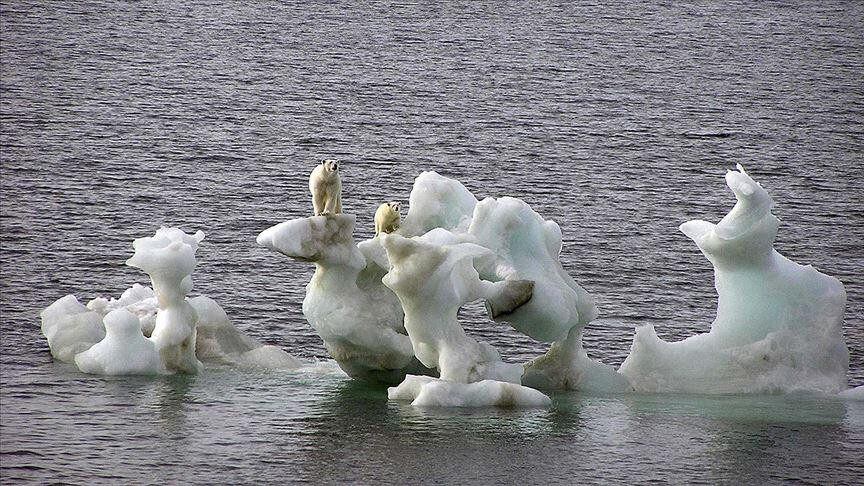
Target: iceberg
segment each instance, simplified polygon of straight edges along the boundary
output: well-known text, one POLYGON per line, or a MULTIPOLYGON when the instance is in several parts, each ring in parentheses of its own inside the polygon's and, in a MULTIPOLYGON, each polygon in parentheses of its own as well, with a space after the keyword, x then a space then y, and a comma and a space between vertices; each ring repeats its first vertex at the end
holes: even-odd
POLYGON ((133 243, 135 253, 125 264, 141 269, 150 276, 159 307, 151 337, 161 355, 167 369, 189 373, 197 373, 201 366, 195 354, 197 312, 186 300, 186 294, 192 290, 191 274, 196 265, 195 253, 204 236, 203 232, 199 231, 194 235, 188 235, 178 228, 163 228, 158 229, 154 236, 136 239, 133 243))
MULTIPOLYGON (((477 199, 461 182, 427 171, 414 181, 408 214, 398 229, 355 244, 355 215, 331 214, 294 219, 274 225, 258 234, 258 244, 295 260, 315 264, 316 270, 306 289, 302 312, 342 371, 354 379, 393 385, 387 392, 390 400, 407 400, 416 406, 474 407, 487 406, 549 406, 550 398, 538 390, 580 390, 603 393, 662 392, 715 394, 817 392, 860 400, 861 388, 847 390, 846 379, 849 357, 842 331, 846 294, 839 280, 785 258, 772 246, 779 227, 770 195, 739 166, 725 177, 738 202, 717 224, 695 219, 679 227, 714 265, 718 307, 709 331, 677 342, 665 342, 650 325, 637 328, 630 353, 619 369, 590 358, 581 343, 585 326, 599 316, 593 297, 561 266, 562 236, 560 226, 536 213, 526 202, 510 197, 477 199), (497 349, 466 334, 458 319, 461 307, 482 300, 490 321, 503 322, 538 342, 549 343, 548 352, 523 365, 504 361, 497 349)), ((176 228, 161 228, 151 237, 135 239, 129 264, 149 274, 153 288, 135 284, 116 299, 96 298, 84 306, 72 294, 59 299, 42 312, 42 331, 56 360, 75 363, 84 372, 102 374, 196 373, 205 361, 219 365, 328 372, 334 368, 310 367, 276 347, 264 345, 237 330, 219 304, 205 296, 190 298, 196 251, 204 233, 187 234, 176 228)))
POLYGON ((404 313, 397 298, 381 281, 387 271, 385 255, 382 269, 375 257, 376 249, 366 246, 366 256, 354 242, 353 235, 355 216, 348 213, 297 219, 281 223, 260 233, 256 240, 258 244, 296 260, 315 263, 316 270, 308 285, 303 304, 304 316, 322 339, 330 355, 349 376, 361 380, 393 384, 401 381, 407 373, 431 373, 417 361, 403 324, 404 313))
MULTIPOLYGON (((523 201, 508 197, 479 201, 459 182, 429 171, 417 176, 409 198, 410 209, 399 230, 355 244, 352 236, 356 217, 346 214, 302 218, 280 223, 260 233, 257 243, 299 261, 313 262, 317 266, 303 303, 304 315, 323 340, 331 355, 351 377, 389 383, 416 383, 423 374, 424 387, 438 377, 431 389, 450 390, 501 389, 503 396, 535 396, 533 391, 509 392, 527 381, 555 388, 577 388, 586 383, 603 390, 631 390, 626 379, 611 367, 589 359, 581 347, 581 330, 598 315, 592 297, 564 271, 559 260, 562 244, 561 229, 552 221, 545 220, 523 201), (459 309, 468 302, 483 300, 490 319, 508 323, 515 329, 539 341, 554 343, 552 351, 566 348, 574 353, 559 353, 528 368, 503 361, 496 348, 467 336, 457 319, 459 309), (459 386, 485 382, 482 388, 459 386)), ((422 389, 405 385, 417 394, 397 392, 391 398, 416 400, 422 389)), ((490 403, 482 400, 468 400, 464 403, 490 403)))
POLYGON ((771 212, 773 202, 767 191, 739 166, 726 174, 726 182, 738 200, 732 210, 716 225, 702 220, 689 221, 681 225, 680 230, 693 240, 714 267, 718 304, 716 316, 708 333, 696 335, 679 342, 667 342, 660 339, 651 325, 637 328, 630 353, 619 370, 639 392, 743 393, 818 392, 835 394, 845 389, 849 357, 842 331, 846 294, 841 281, 819 272, 811 266, 802 266, 784 257, 772 247, 780 222, 771 212))
POLYGON ((190 236, 175 228, 161 228, 152 238, 136 240, 133 246, 136 251, 129 264, 149 269, 155 290, 136 283, 118 298, 97 297, 83 306, 73 294, 59 299, 41 312, 41 329, 47 340, 53 357, 62 362, 75 363, 82 372, 112 375, 153 374, 168 372, 197 372, 203 362, 219 365, 286 370, 311 369, 309 364, 301 361, 275 346, 265 345, 242 333, 234 327, 224 310, 207 296, 185 297, 192 287, 191 273, 195 266, 194 253, 203 237, 202 231, 190 236), (158 365, 152 360, 151 347, 158 351, 158 365))
POLYGON ((459 309, 466 303, 482 299, 499 303, 500 307, 497 311, 505 313, 529 300, 532 294, 533 282, 521 280, 503 281, 495 283, 481 280, 473 265, 473 257, 487 255, 489 251, 474 244, 438 245, 394 235, 384 235, 380 237, 391 264, 390 270, 382 279, 383 283, 397 295, 404 311, 404 325, 417 358, 425 367, 437 369, 441 379, 465 383, 491 379, 519 384, 523 370, 521 365, 504 363, 496 349, 485 343, 480 343, 466 335, 457 318, 459 309))
POLYGON ((102 320, 102 316, 82 305, 74 295, 68 295, 57 300, 41 312, 41 331, 46 338, 53 357, 62 362, 73 362, 75 355, 85 351, 103 339, 106 334, 102 320))

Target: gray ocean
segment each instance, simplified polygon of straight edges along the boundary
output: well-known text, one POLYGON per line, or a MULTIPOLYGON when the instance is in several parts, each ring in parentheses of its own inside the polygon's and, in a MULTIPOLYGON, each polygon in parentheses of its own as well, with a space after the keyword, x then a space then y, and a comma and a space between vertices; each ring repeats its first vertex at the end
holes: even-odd
MULTIPOLYGON (((256 246, 256 234, 275 223, 312 213, 307 176, 321 157, 341 158, 344 210, 357 216, 357 239, 372 237, 374 209, 383 201, 407 200, 415 176, 428 169, 459 179, 478 197, 516 196, 562 227, 564 267, 597 299, 601 317, 585 330, 589 355, 617 367, 627 355, 636 325, 653 323, 662 338, 675 341, 708 330, 716 308, 712 266, 676 227, 689 219, 719 220, 735 202, 722 176, 738 162, 773 195, 781 225, 775 247, 789 258, 841 279, 849 293, 844 331, 851 355, 849 385, 864 385, 864 3, 853 1, 751 2, 528 2, 352 3, 236 2, 47 2, 0 1, 0 358, 0 479, 3 483, 144 484, 381 483, 404 484, 785 483, 861 484, 864 473, 864 403, 816 396, 593 395, 555 392, 550 410, 434 410, 386 401, 386 391, 333 376, 212 368, 196 376, 113 378, 88 376, 52 360, 39 329, 39 311, 70 292, 82 300, 114 296, 148 276, 123 264, 132 254, 131 241, 166 225, 205 231, 192 295, 207 294, 224 307, 238 329, 303 359, 328 358, 300 309, 312 268, 256 246)), ((461 311, 468 333, 497 347, 508 362, 526 362, 548 348, 485 317, 479 304, 461 311)))

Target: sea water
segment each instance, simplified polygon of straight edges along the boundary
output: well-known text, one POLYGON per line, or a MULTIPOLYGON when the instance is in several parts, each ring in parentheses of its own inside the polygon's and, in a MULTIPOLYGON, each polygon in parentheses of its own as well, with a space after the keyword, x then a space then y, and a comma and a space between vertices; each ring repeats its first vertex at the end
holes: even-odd
MULTIPOLYGON (((849 385, 864 385, 864 263, 861 209, 862 138, 863 6, 855 2, 807 2, 794 5, 726 2, 696 6, 648 3, 382 5, 241 5, 199 1, 176 5, 17 2, 0 4, 0 225, 0 372, 0 478, 14 480, 118 483, 135 482, 470 482, 578 483, 661 480, 677 482, 861 482, 864 447, 864 404, 816 396, 721 396, 552 394, 552 408, 524 411, 419 409, 386 400, 386 391, 328 375, 211 368, 196 376, 96 378, 52 361, 39 330, 38 312, 62 295, 115 296, 147 275, 122 263, 132 255, 131 241, 167 224, 204 232, 192 295, 206 294, 221 304, 241 331, 304 359, 327 358, 320 340, 302 317, 301 304, 312 269, 256 246, 257 233, 280 221, 312 214, 306 179, 319 158, 341 158, 345 212, 357 215, 357 238, 372 237, 374 209, 383 201, 407 200, 413 178, 425 169, 461 180, 477 197, 517 196, 562 227, 564 266, 597 300, 601 318, 587 326, 584 343, 591 356, 618 367, 628 352, 635 325, 651 323, 663 339, 675 340, 708 330, 716 305, 712 268, 677 225, 694 217, 716 221, 733 203, 719 177, 739 161, 773 195, 781 225, 775 248, 794 260, 841 279, 849 293, 844 330, 850 351, 849 385)), ((481 305, 470 305, 460 316, 472 336, 496 346, 507 362, 526 362, 547 348, 501 324, 488 323, 481 305)))

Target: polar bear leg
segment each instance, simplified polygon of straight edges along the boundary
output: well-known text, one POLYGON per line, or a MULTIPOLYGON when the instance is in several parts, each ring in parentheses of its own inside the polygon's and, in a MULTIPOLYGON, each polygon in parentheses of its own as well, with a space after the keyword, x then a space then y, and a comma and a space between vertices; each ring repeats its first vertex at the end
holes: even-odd
POLYGON ((318 191, 317 193, 313 194, 313 202, 314 216, 321 215, 324 210, 325 212, 325 196, 322 191, 318 191))
POLYGON ((324 195, 324 205, 323 203, 324 208, 321 214, 326 215, 333 214, 334 210, 335 203, 333 198, 332 198, 329 193, 324 195))

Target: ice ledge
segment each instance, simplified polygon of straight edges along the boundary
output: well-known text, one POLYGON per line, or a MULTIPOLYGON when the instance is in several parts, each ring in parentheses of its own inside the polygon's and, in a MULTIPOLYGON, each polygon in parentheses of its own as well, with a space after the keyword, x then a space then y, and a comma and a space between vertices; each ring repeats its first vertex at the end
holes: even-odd
POLYGON ((408 375, 400 386, 388 388, 388 399, 393 400, 411 400, 411 405, 421 407, 502 407, 516 408, 547 407, 551 405, 551 399, 540 391, 517 384, 492 380, 486 380, 470 383, 461 383, 424 376, 408 375))
POLYGON ((295 219, 278 224, 262 231, 255 241, 260 245, 294 259, 307 262, 343 263, 360 268, 365 267, 365 259, 353 242, 353 230, 357 217, 350 214, 336 214, 338 215, 317 216, 295 219))

